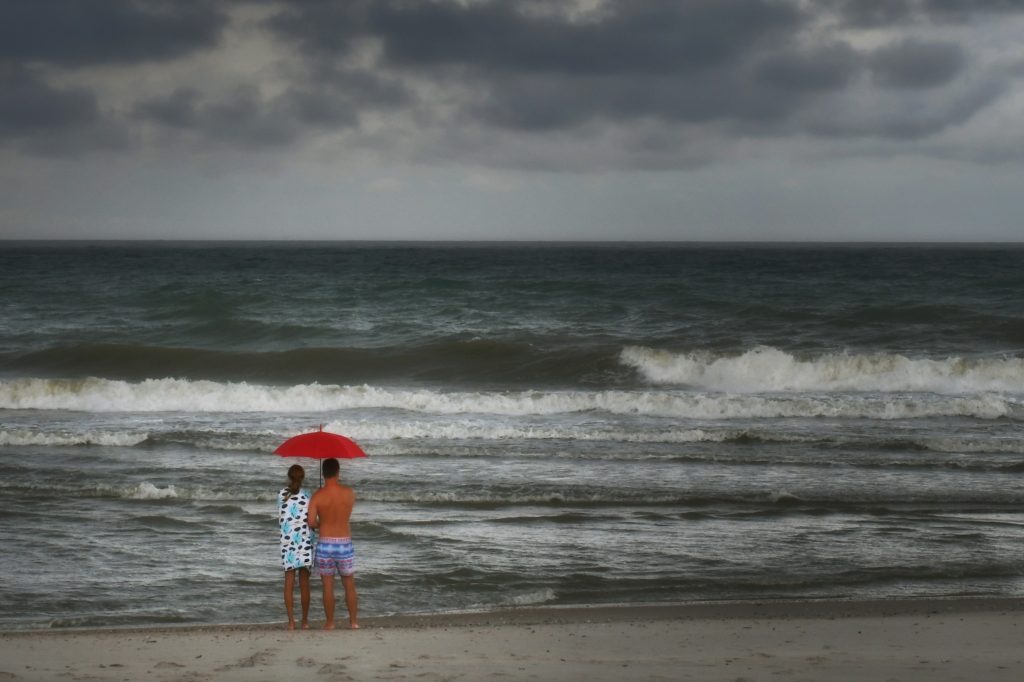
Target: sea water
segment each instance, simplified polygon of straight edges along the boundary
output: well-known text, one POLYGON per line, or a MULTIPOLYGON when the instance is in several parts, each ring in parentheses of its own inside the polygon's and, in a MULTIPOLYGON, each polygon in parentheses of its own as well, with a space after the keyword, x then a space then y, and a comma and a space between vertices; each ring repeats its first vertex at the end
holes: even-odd
MULTIPOLYGON (((370 457, 343 463, 342 478, 358 491, 354 523, 361 608, 366 615, 524 606, 710 600, 1024 594, 1024 248, 1001 246, 903 246, 552 244, 39 244, 7 242, 0 249, 0 536, 7 561, 0 584, 0 628, 282 620, 275 497, 292 462, 271 454, 285 438, 320 427, 355 438, 370 457)), ((298 459, 316 487, 316 462, 298 459)))

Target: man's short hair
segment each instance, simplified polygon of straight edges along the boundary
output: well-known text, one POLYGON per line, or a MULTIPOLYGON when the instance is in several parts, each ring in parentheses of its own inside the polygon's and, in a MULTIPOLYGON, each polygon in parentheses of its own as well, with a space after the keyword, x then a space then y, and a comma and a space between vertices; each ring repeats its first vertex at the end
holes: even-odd
POLYGON ((322 473, 325 479, 332 478, 338 476, 340 470, 340 466, 338 460, 334 458, 328 458, 323 461, 322 466, 322 473))

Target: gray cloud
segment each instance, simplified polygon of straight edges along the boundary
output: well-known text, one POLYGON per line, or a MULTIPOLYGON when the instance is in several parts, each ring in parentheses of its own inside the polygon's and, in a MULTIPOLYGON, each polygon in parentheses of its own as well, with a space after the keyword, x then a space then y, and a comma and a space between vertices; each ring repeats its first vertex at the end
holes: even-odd
POLYGON ((999 99, 1014 76, 977 60, 948 33, 967 29, 946 24, 944 40, 929 39, 938 23, 958 21, 968 9, 977 17, 1022 9, 1024 1, 988 0, 965 4, 944 0, 643 0, 609 0, 584 10, 573 0, 428 0, 304 0, 297 2, 242 0, 152 0, 93 4, 71 0, 17 1, 0 7, 0 52, 13 64, 8 91, 0 93, 0 136, 9 140, 60 127, 70 153, 84 147, 71 142, 75 129, 118 129, 141 144, 219 146, 284 152, 326 133, 343 133, 344 143, 411 159, 430 158, 516 166, 541 149, 544 167, 557 167, 557 149, 566 169, 584 169, 595 157, 606 163, 618 153, 624 165, 689 166, 729 147, 732 138, 783 139, 794 137, 917 140, 965 122, 999 99), (232 61, 260 44, 275 56, 247 74, 243 63, 232 62, 221 84, 215 76, 174 72, 174 58, 221 44, 225 35, 232 61), (123 89, 116 104, 101 99, 118 72, 126 82, 143 69, 165 69, 165 91, 133 102, 123 89), (835 24, 845 27, 889 27, 898 38, 876 50, 861 48, 835 24), (75 85, 75 66, 91 65, 92 82, 75 85), (594 155, 581 149, 597 137, 606 148, 594 155), (21 38, 11 25, 28 27, 21 38))
POLYGON ((873 75, 878 82, 887 87, 906 88, 928 88, 946 84, 967 67, 967 59, 962 48, 957 44, 945 42, 928 43, 911 40, 904 40, 883 47, 874 52, 869 61, 873 75))
POLYGON ((10 64, 0 64, 0 137, 19 138, 66 129, 92 125, 100 118, 95 94, 87 89, 78 87, 58 89, 50 86, 29 69, 10 64))
MULTIPOLYGON (((478 124, 546 136, 602 122, 617 125, 652 119, 671 125, 718 125, 751 135, 776 135, 803 132, 821 136, 918 137, 963 120, 971 105, 941 106, 914 125, 907 117, 902 91, 943 87, 969 67, 968 57, 959 44, 902 40, 870 53, 860 53, 844 41, 832 40, 801 47, 801 35, 822 11, 837 11, 859 24, 897 24, 926 13, 945 16, 949 10, 936 2, 884 0, 811 4, 765 0, 725 0, 614 2, 582 15, 569 13, 570 3, 549 3, 542 13, 532 3, 435 1, 419 3, 384 0, 341 4, 315 1, 289 6, 274 16, 268 24, 275 35, 299 45, 311 61, 344 60, 368 43, 378 46, 382 68, 437 85, 457 104, 459 126, 478 124), (866 73, 890 95, 892 108, 887 113, 885 96, 869 91, 870 112, 840 95, 866 73), (805 124, 830 105, 815 101, 833 97, 854 108, 851 125, 805 124)), ((991 101, 967 97, 973 104, 991 101)))
POLYGON ((348 2, 332 2, 328 0, 308 0, 304 2, 287 4, 266 21, 267 28, 285 42, 297 44, 304 53, 315 55, 346 55, 355 48, 360 38, 367 33, 366 16, 371 0, 352 0, 348 2))
POLYGON ((425 3, 386 1, 341 4, 318 2, 290 5, 267 24, 280 38, 297 42, 311 59, 346 58, 365 40, 377 41, 385 68, 448 88, 453 81, 468 88, 461 94, 461 121, 532 132, 566 130, 594 121, 620 122, 651 117, 672 121, 777 119, 794 106, 781 91, 812 91, 839 87, 854 71, 852 51, 835 45, 812 53, 784 53, 784 48, 806 21, 794 3, 765 0, 701 0, 683 3, 666 0, 609 3, 583 16, 569 14, 570 3, 547 4, 543 13, 532 4, 499 2, 463 3, 447 0, 425 3), (763 51, 774 56, 763 64, 759 78, 750 78, 749 63, 763 51))
POLYGON ((575 20, 563 15, 535 15, 520 11, 511 3, 462 4, 450 1, 426 3, 374 3, 368 17, 368 26, 383 42, 386 59, 393 64, 411 67, 452 64, 493 72, 537 72, 571 74, 593 74, 674 73, 696 70, 723 63, 799 27, 802 17, 793 5, 765 0, 696 0, 684 3, 667 0, 614 3, 595 16, 575 20))
POLYGON ((922 9, 924 13, 935 19, 951 21, 963 21, 980 14, 1024 12, 1024 1, 1018 0, 921 0, 922 9))
POLYGON ((176 58, 196 49, 215 46, 227 21, 226 15, 212 4, 198 0, 147 0, 90 2, 86 0, 5 0, 0 9, 0 59, 57 64, 68 67, 107 63, 123 63, 176 58))
POLYGON ((807 50, 788 50, 767 56, 756 66, 755 79, 771 87, 794 92, 807 92, 833 90, 846 86, 862 65, 860 56, 847 43, 835 43, 807 50))
POLYGON ((307 53, 345 56, 358 45, 361 37, 380 41, 387 64, 421 71, 440 66, 469 67, 480 72, 537 72, 575 74, 632 73, 665 73, 704 68, 734 58, 764 42, 799 27, 803 18, 794 4, 769 0, 656 0, 610 3, 591 15, 574 18, 567 13, 571 3, 552 3, 544 14, 528 3, 500 2, 463 3, 450 0, 417 3, 389 0, 340 3, 315 0, 289 6, 267 22, 271 30, 284 39, 296 41, 307 53))
POLYGON ((974 17, 1002 13, 1024 12, 1024 3, 1020 0, 823 0, 822 5, 832 5, 843 23, 849 26, 868 28, 929 23, 962 23, 974 17))
POLYGON ((888 26, 906 22, 914 18, 914 4, 909 0, 839 0, 836 4, 839 15, 845 24, 860 27, 869 27, 888 26))
POLYGON ((1005 78, 990 76, 973 81, 963 82, 946 89, 912 89, 899 92, 882 93, 876 90, 852 90, 837 98, 819 101, 800 113, 800 128, 825 137, 848 138, 886 138, 896 141, 915 141, 941 132, 953 126, 963 124, 1005 94, 1009 83, 1005 78))
POLYGON ((651 118, 671 123, 754 122, 775 122, 797 106, 798 100, 779 91, 744 81, 743 75, 727 70, 683 76, 654 76, 627 78, 599 77, 570 79, 547 76, 525 76, 495 81, 484 102, 466 110, 467 115, 497 126, 522 130, 543 131, 571 128, 587 122, 602 121, 621 123, 651 118))
POLYGON ((165 96, 147 99, 136 104, 132 112, 134 120, 170 130, 193 134, 210 141, 237 147, 266 148, 288 145, 317 131, 342 130, 358 126, 360 113, 369 110, 399 107, 412 102, 412 95, 399 84, 380 78, 369 72, 331 68, 318 69, 316 82, 297 82, 275 97, 264 97, 255 85, 241 85, 224 94, 205 96, 194 88, 180 88, 165 96))
POLYGON ((198 109, 201 96, 199 92, 193 88, 179 88, 165 97, 150 99, 137 104, 134 112, 136 117, 154 122, 172 128, 190 128, 195 126, 200 116, 198 109))
MULTIPOLYGON (((194 89, 180 89, 162 98, 154 98, 139 103, 133 112, 135 118, 182 132, 194 133, 203 140, 223 145, 257 149, 287 145, 295 141, 303 131, 301 124, 304 113, 316 110, 321 117, 328 116, 328 108, 320 103, 290 93, 266 102, 255 86, 240 86, 217 98, 205 99, 194 89)), ((330 116, 336 124, 343 118, 350 120, 352 116, 340 117, 335 113, 330 116)), ((307 114, 308 119, 316 118, 314 114, 307 114)))

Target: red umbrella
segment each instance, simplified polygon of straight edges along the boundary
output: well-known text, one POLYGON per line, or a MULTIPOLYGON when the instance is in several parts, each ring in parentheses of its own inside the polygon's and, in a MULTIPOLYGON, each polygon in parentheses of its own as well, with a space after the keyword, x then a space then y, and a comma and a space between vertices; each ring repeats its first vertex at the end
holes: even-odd
POLYGON ((336 458, 343 459, 350 459, 366 457, 365 452, 352 440, 342 435, 323 431, 323 425, 320 425, 320 430, 295 436, 282 443, 274 452, 283 457, 306 457, 316 459, 336 458))

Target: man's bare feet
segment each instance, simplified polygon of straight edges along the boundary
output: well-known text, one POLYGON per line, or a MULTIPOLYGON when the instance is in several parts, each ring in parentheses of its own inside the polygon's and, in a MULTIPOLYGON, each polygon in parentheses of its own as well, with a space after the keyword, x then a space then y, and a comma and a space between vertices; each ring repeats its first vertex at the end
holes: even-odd
POLYGON ((324 624, 322 629, 327 630, 334 630, 335 628, 335 624, 333 621, 329 621, 324 624))
POLYGON ((358 623, 354 622, 350 622, 349 629, 355 630, 360 629, 360 627, 358 623))
POLYGON ((296 629, 296 625, 294 621, 289 621, 287 625, 287 629, 290 630, 294 630, 296 629))
POLYGON ((303 621, 301 627, 301 629, 306 630, 310 629, 310 625, 309 625, 308 621, 303 621))

